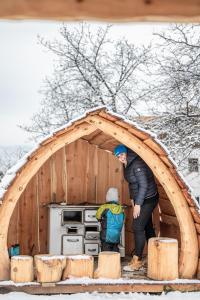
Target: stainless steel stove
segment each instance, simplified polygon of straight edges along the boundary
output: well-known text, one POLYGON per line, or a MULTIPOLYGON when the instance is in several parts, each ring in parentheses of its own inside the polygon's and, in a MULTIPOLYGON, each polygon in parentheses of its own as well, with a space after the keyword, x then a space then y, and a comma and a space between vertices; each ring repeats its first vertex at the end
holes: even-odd
MULTIPOLYGON (((69 255, 80 254, 97 255, 101 251, 100 234, 100 224, 97 220, 95 215, 97 210, 99 206, 97 205, 82 206, 50 204, 49 207, 49 231, 48 248, 50 254, 57 254, 69 255)), ((124 226, 123 226, 120 243, 119 247, 121 256, 124 257, 125 255, 125 245, 124 226)))

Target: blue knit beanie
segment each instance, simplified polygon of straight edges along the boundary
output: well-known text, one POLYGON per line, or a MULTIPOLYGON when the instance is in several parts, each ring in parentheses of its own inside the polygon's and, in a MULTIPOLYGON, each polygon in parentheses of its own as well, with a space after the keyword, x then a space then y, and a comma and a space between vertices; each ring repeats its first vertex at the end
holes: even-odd
POLYGON ((121 145, 116 146, 114 150, 114 155, 117 156, 122 153, 127 153, 127 149, 126 146, 122 145, 124 144, 119 144, 121 145))

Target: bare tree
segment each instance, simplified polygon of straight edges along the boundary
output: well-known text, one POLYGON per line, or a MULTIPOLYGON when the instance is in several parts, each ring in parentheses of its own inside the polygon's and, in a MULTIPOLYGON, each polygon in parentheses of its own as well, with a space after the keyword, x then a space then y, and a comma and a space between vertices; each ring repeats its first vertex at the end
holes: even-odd
POLYGON ((194 118, 190 118, 184 115, 176 114, 166 114, 164 115, 156 116, 151 118, 150 117, 148 121, 140 119, 141 126, 146 128, 157 134, 159 140, 163 141, 164 145, 170 150, 170 154, 177 164, 180 170, 183 171, 187 166, 188 162, 188 158, 192 155, 193 151, 200 149, 200 142, 199 138, 200 134, 200 125, 199 118, 195 117, 194 118))
POLYGON ((158 42, 154 44, 154 54, 152 58, 152 66, 150 74, 152 79, 150 83, 149 94, 151 91, 151 100, 154 100, 162 111, 169 113, 181 113, 182 115, 193 116, 200 116, 199 110, 200 110, 200 66, 200 25, 175 24, 163 32, 159 33, 155 33, 156 38, 159 38, 158 42))
POLYGON ((174 24, 164 32, 155 34, 156 42, 153 47, 152 58, 152 65, 149 72, 149 81, 145 88, 148 90, 146 100, 153 112, 157 117, 153 119, 145 125, 148 128, 158 133, 158 135, 168 147, 180 168, 184 168, 188 157, 193 150, 200 147, 200 143, 199 139, 200 133, 200 124, 199 120, 200 114, 200 31, 200 25, 174 24))
POLYGON ((57 61, 52 78, 46 79, 46 84, 43 91, 44 97, 42 102, 40 111, 33 116, 31 126, 22 127, 37 137, 48 133, 53 129, 65 123, 77 115, 98 105, 105 105, 114 111, 126 114, 135 112, 135 105, 141 98, 141 82, 137 79, 148 59, 149 48, 137 48, 124 39, 117 41, 112 41, 109 33, 111 26, 102 26, 97 29, 92 31, 92 26, 82 23, 72 28, 64 24, 60 30, 60 39, 52 41, 46 41, 40 37, 40 43, 47 49, 56 55, 57 61))
POLYGON ((10 169, 19 159, 23 157, 28 150, 28 148, 20 146, 13 146, 9 147, 1 147, 0 150, 0 182, 3 177, 8 169, 10 169))

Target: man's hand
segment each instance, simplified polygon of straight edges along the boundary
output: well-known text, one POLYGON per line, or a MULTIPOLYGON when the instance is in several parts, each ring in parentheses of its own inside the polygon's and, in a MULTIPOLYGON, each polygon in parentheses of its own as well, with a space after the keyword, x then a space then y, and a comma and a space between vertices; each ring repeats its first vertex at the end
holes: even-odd
POLYGON ((133 211, 133 217, 134 219, 138 218, 140 214, 141 206, 136 204, 135 206, 134 204, 133 211))

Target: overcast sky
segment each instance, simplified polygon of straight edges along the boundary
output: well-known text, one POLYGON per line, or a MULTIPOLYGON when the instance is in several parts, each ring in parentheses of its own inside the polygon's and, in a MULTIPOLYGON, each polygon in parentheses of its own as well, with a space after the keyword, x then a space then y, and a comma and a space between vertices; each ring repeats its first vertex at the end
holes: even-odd
MULTIPOLYGON (((5 145, 21 145, 29 143, 28 139, 28 135, 17 126, 19 124, 27 124, 34 112, 37 112, 42 96, 39 92, 42 86, 45 76, 51 75, 53 68, 53 61, 54 57, 41 46, 38 42, 38 34, 48 39, 52 39, 59 35, 59 29, 62 24, 58 22, 24 21, 0 21, 0 129, 0 146, 5 145)), ((167 24, 145 23, 128 23, 124 24, 115 24, 112 29, 113 34, 113 38, 125 35, 131 41, 138 44, 142 43, 146 44, 150 42, 154 31, 167 26, 167 24)))

